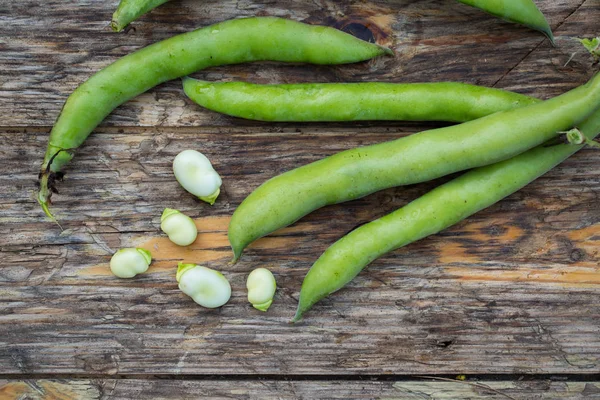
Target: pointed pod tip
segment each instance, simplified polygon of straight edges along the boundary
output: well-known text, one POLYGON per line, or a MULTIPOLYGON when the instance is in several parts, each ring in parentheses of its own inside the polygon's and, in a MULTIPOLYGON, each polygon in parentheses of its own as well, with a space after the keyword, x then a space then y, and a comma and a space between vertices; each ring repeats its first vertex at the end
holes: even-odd
POLYGON ((545 36, 546 35, 553 47, 557 47, 557 45, 553 34, 551 30, 549 29, 546 31, 544 31, 545 36))
POLYGON ((552 29, 548 23, 546 21, 546 23, 540 26, 529 25, 529 27, 536 30, 540 32, 545 36, 546 36, 551 43, 553 47, 556 47, 556 43, 555 38, 553 34, 552 29))
POLYGON ((379 45, 379 47, 383 50, 383 54, 389 56, 394 56, 395 54, 395 52, 391 49, 390 48, 385 46, 379 45))
POLYGON ((236 249, 233 245, 232 247, 233 254, 233 258, 230 263, 231 264, 236 264, 241 256, 243 249, 236 249))
POLYGON ((299 306, 298 308, 295 315, 290 321, 291 324, 297 323, 298 322, 302 319, 303 311, 302 311, 299 306))

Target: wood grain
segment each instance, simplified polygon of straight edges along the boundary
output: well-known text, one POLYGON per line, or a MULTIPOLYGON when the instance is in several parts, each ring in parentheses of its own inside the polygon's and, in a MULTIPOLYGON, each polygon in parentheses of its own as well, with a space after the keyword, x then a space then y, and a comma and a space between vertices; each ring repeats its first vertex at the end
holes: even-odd
POLYGON ((137 380, 128 379, 120 380, 103 379, 99 380, 40 380, 12 381, 0 380, 0 396, 5 399, 58 400, 143 399, 161 400, 166 399, 198 398, 223 399, 259 399, 263 400, 324 399, 364 400, 369 399, 437 400, 446 399, 478 400, 482 399, 549 400, 557 399, 566 400, 591 400, 600 398, 600 382, 515 381, 468 381, 446 382, 422 380, 418 381, 355 382, 341 381, 279 381, 265 380, 258 382, 247 381, 137 380))
MULTIPOLYGON (((2 236, 8 239, 1 252, 9 267, 3 267, 1 290, 3 347, 0 352, 5 372, 17 373, 170 374, 267 374, 442 373, 487 371, 501 373, 598 372, 600 350, 598 302, 599 180, 589 173, 600 160, 599 152, 585 150, 514 196, 447 231, 397 251, 379 260, 347 288, 321 303, 299 326, 288 325, 304 273, 326 246, 351 228, 399 207, 440 182, 388 190, 358 201, 319 210, 296 224, 256 243, 238 265, 228 265, 231 256, 226 237, 227 223, 233 209, 253 187, 279 171, 370 140, 380 141, 395 133, 375 133, 370 129, 349 136, 344 130, 319 131, 306 128, 298 132, 221 132, 197 134, 183 130, 142 130, 135 136, 104 130, 94 136, 74 161, 55 207, 66 231, 43 219, 28 190, 13 190, 14 203, 3 199, 2 236), (200 203, 179 189, 171 176, 169 161, 185 147, 199 148, 208 153, 225 180, 224 196, 213 208, 200 203), (201 263, 222 270, 232 282, 234 294, 230 304, 212 312, 198 308, 177 289, 173 273, 180 260, 201 263), (201 234, 195 245, 181 250, 169 243, 159 231, 159 213, 166 207, 179 207, 197 219, 201 234), (249 270, 266 265, 276 274, 280 288, 274 305, 267 315, 251 309, 245 298, 244 281, 249 270), (113 250, 128 246, 143 246, 152 251, 156 259, 149 272, 134 280, 121 281, 110 275, 107 265, 113 250), (267 143, 274 143, 277 157, 260 153, 267 143), (249 165, 240 160, 240 153, 258 161, 249 165)), ((15 135, 7 132, 4 138, 14 135, 21 155, 7 159, 15 171, 28 159, 32 170, 41 153, 42 134, 15 135)), ((34 175, 27 189, 33 189, 34 175)))
MULTIPOLYGON (((1 2, 0 103, 0 260, 0 374, 87 374, 99 381, 7 382, 9 393, 49 385, 67 385, 61 393, 101 393, 103 387, 118 387, 116 398, 152 393, 197 395, 208 389, 224 394, 229 385, 266 398, 279 389, 290 399, 296 392, 308 399, 328 389, 341 398, 361 395, 359 383, 220 382, 184 383, 177 392, 178 382, 109 380, 111 375, 172 377, 179 374, 308 375, 529 374, 600 373, 600 197, 599 152, 586 149, 528 187, 449 230, 382 257, 343 290, 320 303, 299 325, 289 325, 304 273, 327 246, 354 227, 392 211, 449 178, 410 187, 387 190, 353 202, 323 209, 253 245, 240 263, 233 266, 225 232, 232 212, 250 191, 274 175, 350 147, 380 142, 439 125, 395 123, 327 124, 267 124, 246 122, 201 110, 182 97, 179 82, 170 82, 118 108, 79 150, 52 206, 66 231, 45 219, 34 197, 36 178, 50 127, 68 94, 92 73, 130 51, 165 37, 235 16, 274 15, 348 28, 369 21, 378 42, 393 46, 397 57, 338 67, 262 64, 217 68, 196 75, 208 79, 245 79, 255 82, 344 81, 431 81, 454 80, 506 88, 546 99, 583 83, 592 75, 591 58, 577 49, 571 37, 597 35, 600 5, 597 1, 539 1, 559 40, 556 49, 535 32, 493 18, 453 1, 268 2, 174 0, 134 23, 135 30, 121 36, 107 30, 114 1, 1 2), (219 310, 202 310, 178 290, 173 274, 179 260, 198 262, 223 271, 231 281, 234 294, 230 303, 219 310), (223 195, 213 207, 198 202, 179 188, 170 171, 173 157, 187 147, 206 153, 224 179, 223 195), (108 261, 113 251, 124 246, 145 246, 156 256, 149 272, 133 280, 118 280, 109 274, 108 261), (178 208, 195 218, 201 233, 196 243, 186 250, 172 246, 158 230, 163 207, 178 208), (269 266, 280 284, 274 306, 264 315, 245 302, 246 273, 257 266, 269 266)), ((515 382, 516 390, 552 398, 555 389, 593 398, 596 383, 549 383, 548 390, 515 382)), ((402 396, 396 384, 390 382, 367 385, 366 397, 402 396)), ((436 381, 427 395, 433 399, 445 384, 436 381)))
MULTIPOLYGON (((51 126, 69 94, 92 74, 130 52, 170 36, 231 18, 256 15, 272 15, 352 30, 354 26, 369 25, 371 29, 357 32, 364 38, 391 46, 396 52, 396 56, 353 65, 329 67, 309 67, 270 63, 257 63, 208 69, 193 76, 210 80, 245 80, 260 83, 371 81, 375 80, 405 82, 453 80, 516 90, 522 93, 547 97, 561 93, 584 79, 581 70, 561 67, 580 46, 572 40, 572 36, 595 36, 599 3, 594 1, 568 0, 539 2, 555 31, 559 47, 553 48, 543 36, 523 27, 501 21, 478 10, 450 0, 341 2, 329 1, 307 2, 283 1, 274 2, 173 0, 133 24, 134 30, 121 34, 114 34, 107 25, 116 2, 52 0, 41 5, 36 0, 2 1, 5 22, 0 28, 0 37, 5 38, 0 55, 0 108, 1 126, 51 126), (535 67, 516 75, 518 82, 510 81, 505 75, 527 59, 542 58, 535 67)), ((201 109, 184 96, 179 81, 173 81, 138 97, 117 109, 103 124, 107 126, 231 126, 248 123, 201 109)), ((572 63, 588 59, 583 51, 572 63)))

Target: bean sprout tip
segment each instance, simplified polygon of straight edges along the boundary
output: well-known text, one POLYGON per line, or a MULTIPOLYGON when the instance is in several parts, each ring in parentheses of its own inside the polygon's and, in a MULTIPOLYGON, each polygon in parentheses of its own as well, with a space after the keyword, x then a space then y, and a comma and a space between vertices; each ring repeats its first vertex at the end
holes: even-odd
POLYGON ((212 206, 216 201, 218 197, 220 194, 220 188, 213 193, 213 194, 209 196, 198 196, 199 199, 207 203, 212 206))

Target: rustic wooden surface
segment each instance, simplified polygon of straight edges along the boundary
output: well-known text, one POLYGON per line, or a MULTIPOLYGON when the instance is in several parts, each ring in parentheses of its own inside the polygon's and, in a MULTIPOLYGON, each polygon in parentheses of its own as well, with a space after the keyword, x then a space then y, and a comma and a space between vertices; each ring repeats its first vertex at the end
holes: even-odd
POLYGON ((600 398, 600 382, 513 381, 509 382, 498 381, 455 382, 424 380, 416 381, 388 381, 384 382, 364 381, 274 381, 270 380, 258 381, 216 381, 166 380, 99 379, 60 380, 39 379, 41 380, 13 381, 0 380, 0 397, 5 398, 15 398, 33 400, 57 399, 80 400, 93 400, 111 397, 121 399, 180 399, 184 398, 197 399, 211 398, 226 400, 255 398, 265 400, 320 399, 361 400, 369 398, 420 400, 465 399, 469 400, 492 399, 504 400, 509 399, 548 400, 591 400, 600 398))
POLYGON ((232 266, 225 228, 234 209, 252 189, 274 175, 349 147, 384 141, 434 126, 430 124, 385 123, 337 124, 266 124, 239 120, 200 109, 184 97, 178 81, 166 83, 118 108, 91 136, 70 165, 53 207, 65 230, 46 220, 34 199, 36 177, 49 130, 69 92, 97 70, 137 48, 181 32, 238 16, 273 15, 344 28, 394 48, 396 56, 348 66, 322 67, 260 63, 210 69, 193 76, 214 80, 241 79, 259 83, 322 81, 461 81, 508 89, 546 99, 583 83, 593 74, 592 60, 572 38, 599 35, 600 1, 594 0, 537 1, 555 31, 559 46, 554 48, 538 33, 498 20, 451 0, 333 2, 174 0, 139 20, 127 34, 113 34, 107 26, 117 1, 59 0, 42 2, 0 0, 0 160, 0 379, 0 398, 151 398, 153 393, 168 399, 212 394, 228 398, 507 398, 466 384, 417 380, 416 375, 483 377, 485 384, 517 399, 598 398, 600 375, 600 152, 586 149, 518 193, 446 231, 396 251, 380 259, 343 290, 318 304, 299 325, 290 325, 304 273, 328 245, 358 225, 388 213, 446 180, 387 190, 356 201, 319 210, 298 223, 254 244, 239 263, 232 266), (193 199, 173 179, 170 165, 175 154, 189 147, 206 153, 224 179, 223 194, 213 208, 193 199), (178 291, 174 276, 178 260, 221 269, 233 284, 233 299, 219 310, 203 310, 178 291), (159 216, 164 207, 178 208, 196 218, 201 236, 189 249, 176 248, 159 231, 159 216), (155 260, 148 273, 131 280, 118 280, 109 273, 108 262, 116 248, 141 245, 152 251, 155 260), (245 278, 251 269, 268 266, 276 275, 280 289, 268 314, 256 311, 245 302, 245 278), (215 375, 222 380, 203 381, 215 375))

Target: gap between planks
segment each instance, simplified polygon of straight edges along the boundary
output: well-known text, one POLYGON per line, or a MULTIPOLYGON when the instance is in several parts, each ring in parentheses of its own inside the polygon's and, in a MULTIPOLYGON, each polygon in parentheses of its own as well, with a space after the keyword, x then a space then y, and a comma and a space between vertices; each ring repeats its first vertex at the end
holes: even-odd
POLYGON ((454 374, 360 374, 356 375, 332 374, 317 375, 313 374, 306 375, 298 374, 232 374, 228 375, 196 374, 183 374, 179 375, 167 374, 119 374, 115 375, 99 374, 49 374, 45 373, 39 374, 0 374, 0 380, 40 380, 44 379, 63 380, 82 379, 141 380, 161 379, 199 381, 259 381, 263 380, 274 381, 378 381, 386 382, 409 381, 453 380, 461 382, 494 381, 498 382, 529 381, 585 382, 595 382, 600 380, 600 373, 571 374, 473 374, 465 375, 465 380, 457 379, 460 373, 454 374))

